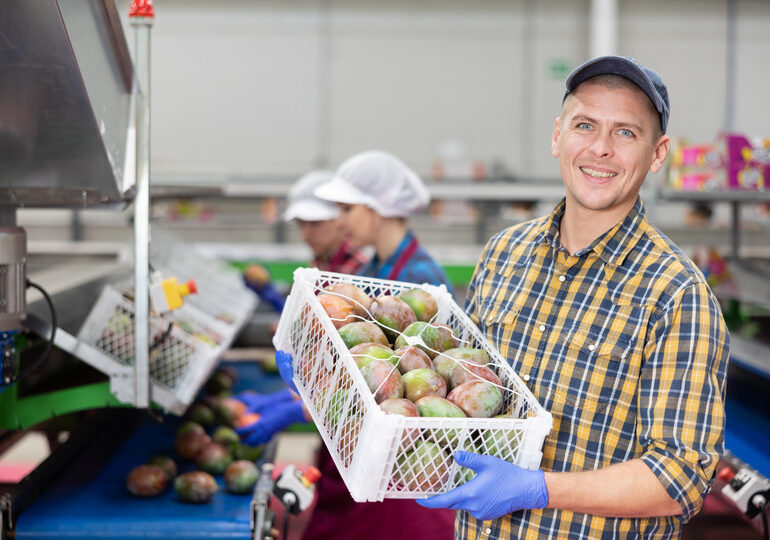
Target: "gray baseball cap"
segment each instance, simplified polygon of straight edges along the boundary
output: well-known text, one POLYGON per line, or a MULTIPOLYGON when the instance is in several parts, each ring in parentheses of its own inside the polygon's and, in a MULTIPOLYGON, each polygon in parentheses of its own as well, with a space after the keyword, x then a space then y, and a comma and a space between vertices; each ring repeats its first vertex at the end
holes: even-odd
POLYGON ((566 89, 563 100, 579 85, 585 81, 595 76, 608 74, 621 76, 631 81, 639 87, 649 98, 658 112, 660 117, 662 132, 666 133, 670 109, 667 88, 661 77, 653 70, 643 66, 632 58, 620 56, 601 56, 588 61, 577 67, 566 79, 566 89))

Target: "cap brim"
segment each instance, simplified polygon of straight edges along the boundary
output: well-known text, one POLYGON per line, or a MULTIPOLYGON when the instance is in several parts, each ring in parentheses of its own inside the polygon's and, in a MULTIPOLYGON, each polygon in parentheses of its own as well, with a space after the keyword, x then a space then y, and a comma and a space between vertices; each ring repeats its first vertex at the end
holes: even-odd
POLYGON ((339 212, 335 207, 321 202, 311 201, 298 201, 291 204, 286 210, 283 217, 285 221, 290 221, 294 219, 298 219, 306 221, 323 221, 335 219, 339 216, 339 212))
POLYGON ((654 85, 642 68, 630 60, 622 57, 600 57, 587 62, 574 71, 568 78, 566 82, 567 91, 565 97, 583 82, 595 76, 609 74, 621 76, 634 82, 649 97, 659 114, 663 114, 665 108, 654 85))
POLYGON ((371 198, 362 192, 356 187, 339 177, 335 176, 331 181, 318 187, 314 192, 317 197, 324 200, 336 203, 347 204, 358 204, 371 205, 371 198))

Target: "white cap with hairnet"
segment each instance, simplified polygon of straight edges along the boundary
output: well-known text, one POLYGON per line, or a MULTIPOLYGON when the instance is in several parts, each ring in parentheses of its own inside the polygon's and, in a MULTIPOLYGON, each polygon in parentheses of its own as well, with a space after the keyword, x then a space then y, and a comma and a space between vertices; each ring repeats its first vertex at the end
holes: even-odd
POLYGON ((384 217, 404 217, 423 209, 430 201, 430 194, 420 177, 400 160, 387 152, 379 151, 367 151, 354 155, 343 162, 334 174, 332 181, 316 189, 315 194, 322 199, 342 204, 363 204, 371 208, 384 217))
POLYGON ((314 192, 318 187, 330 181, 334 175, 333 171, 315 170, 304 175, 293 185, 288 194, 288 206, 283 216, 286 221, 297 219, 305 221, 322 221, 335 219, 339 216, 339 212, 335 204, 331 203, 316 196, 314 192))

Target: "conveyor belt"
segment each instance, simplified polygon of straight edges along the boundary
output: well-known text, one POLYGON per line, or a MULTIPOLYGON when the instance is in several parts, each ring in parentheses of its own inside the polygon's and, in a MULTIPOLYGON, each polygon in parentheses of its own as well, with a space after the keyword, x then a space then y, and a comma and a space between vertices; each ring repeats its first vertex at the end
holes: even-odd
MULTIPOLYGON (((179 502, 171 488, 158 498, 139 499, 130 495, 125 489, 124 478, 131 468, 145 462, 152 454, 165 453, 171 455, 175 429, 180 420, 168 415, 161 424, 144 414, 135 429, 126 434, 124 426, 117 426, 115 432, 106 432, 56 481, 17 520, 16 538, 28 540, 57 538, 118 539, 152 538, 156 539, 201 538, 250 538, 250 495, 233 495, 221 490, 208 504, 194 505, 179 502), (122 431, 125 438, 115 436, 122 431)), ((280 388, 283 384, 278 375, 265 375, 255 363, 231 364, 238 372, 237 392, 249 388, 264 392, 280 388)), ((181 472, 194 469, 193 463, 179 462, 181 472)), ((223 487, 221 475, 216 481, 223 487)))

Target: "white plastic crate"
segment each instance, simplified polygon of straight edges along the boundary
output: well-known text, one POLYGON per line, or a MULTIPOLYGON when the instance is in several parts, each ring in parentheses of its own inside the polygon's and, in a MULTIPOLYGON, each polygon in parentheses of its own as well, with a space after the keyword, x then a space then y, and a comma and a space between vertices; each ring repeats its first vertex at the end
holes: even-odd
MULTIPOLYGON (((211 321, 198 312, 182 307, 174 317, 181 319, 189 332, 175 322, 170 334, 151 352, 149 360, 149 375, 152 400, 172 413, 182 415, 214 368, 222 351, 230 344, 223 340, 217 343, 211 338, 211 321)), ((84 322, 78 335, 80 341, 90 346, 86 360, 109 375, 113 392, 120 401, 132 402, 134 380, 126 366, 134 366, 134 303, 118 290, 110 286, 106 286, 84 322)), ((149 319, 151 345, 168 330, 169 321, 152 314, 149 319)))
POLYGON ((523 382, 452 298, 445 287, 374 279, 301 268, 295 271, 292 289, 281 317, 274 341, 275 348, 293 354, 294 381, 354 500, 359 501, 379 501, 385 498, 417 498, 445 492, 466 481, 472 473, 456 464, 451 456, 458 449, 496 456, 529 469, 538 468, 542 457, 542 444, 552 425, 552 417, 537 401, 523 382), (449 418, 407 417, 385 413, 380 409, 343 341, 315 295, 326 286, 341 282, 356 285, 372 298, 385 294, 394 294, 417 287, 426 290, 437 300, 438 313, 432 322, 445 324, 453 329, 462 347, 482 348, 491 357, 489 365, 502 381, 504 389, 503 411, 515 418, 449 418))

